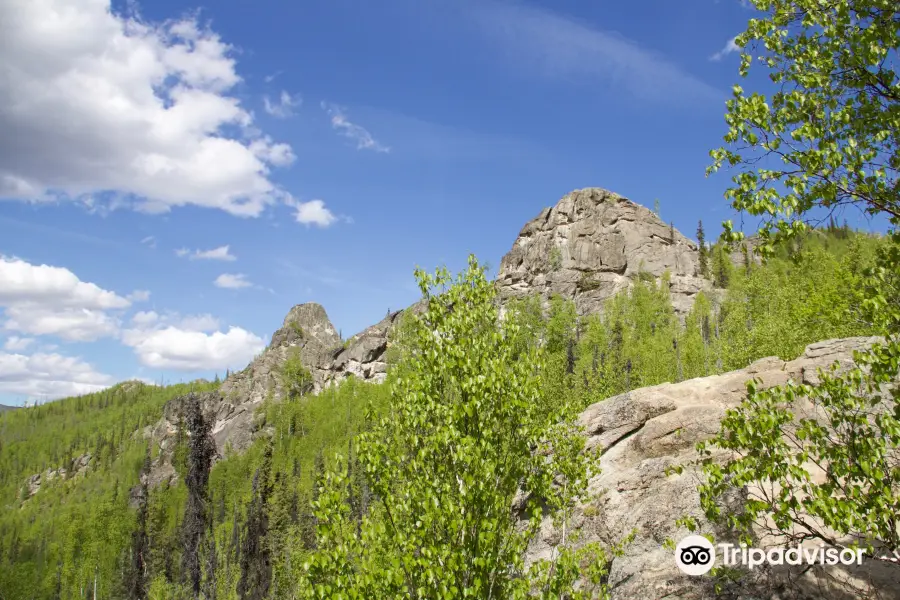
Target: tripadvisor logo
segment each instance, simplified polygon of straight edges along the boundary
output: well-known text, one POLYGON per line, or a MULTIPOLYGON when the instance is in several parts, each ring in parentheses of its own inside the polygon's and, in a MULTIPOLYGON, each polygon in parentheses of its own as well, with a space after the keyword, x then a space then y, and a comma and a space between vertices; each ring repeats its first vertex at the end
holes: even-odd
POLYGON ((698 535, 689 535, 681 540, 677 545, 675 551, 676 564, 682 572, 688 575, 696 576, 705 574, 714 566, 716 555, 714 545, 705 537, 698 535))
MULTIPOLYGON (((717 544, 724 565, 730 566, 741 565, 751 569, 765 564, 776 565, 839 565, 861 564, 864 550, 856 548, 812 547, 775 548, 767 550, 725 543, 717 544)), ((689 535, 681 540, 676 546, 675 553, 676 564, 683 573, 694 576, 704 574, 710 571, 716 562, 717 548, 705 537, 698 535, 689 535)))

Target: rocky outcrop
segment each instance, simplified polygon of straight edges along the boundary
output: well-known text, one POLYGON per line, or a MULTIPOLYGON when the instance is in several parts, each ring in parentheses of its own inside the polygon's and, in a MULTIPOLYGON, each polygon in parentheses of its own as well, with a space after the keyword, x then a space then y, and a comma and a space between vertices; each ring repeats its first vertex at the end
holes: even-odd
MULTIPOLYGON (((708 281, 696 276, 699 264, 696 244, 660 220, 653 212, 609 191, 593 188, 572 192, 525 226, 509 253, 503 258, 497 283, 501 301, 536 293, 548 298, 551 293, 574 299, 582 314, 598 312, 605 300, 628 286, 641 271, 659 278, 667 270, 671 275, 671 294, 676 312, 686 314, 699 290, 711 289, 708 281)), ((388 314, 383 320, 343 342, 322 306, 313 302, 293 307, 265 350, 244 369, 228 376, 218 392, 206 393, 202 399, 204 410, 213 423, 213 432, 220 454, 229 446, 236 450, 246 449, 263 430, 255 419, 256 410, 266 398, 280 399, 283 395, 280 371, 289 354, 296 353, 313 378, 312 389, 316 392, 351 375, 366 381, 379 382, 386 378, 389 334, 404 312, 422 310, 421 301, 404 310, 388 314)), ((171 450, 178 427, 178 415, 183 399, 175 399, 160 422, 147 432, 166 450, 171 450)), ((150 480, 154 483, 175 478, 175 473, 163 452, 150 480)))
POLYGON ((667 270, 671 276, 671 292, 673 305, 679 315, 687 314, 698 291, 711 289, 711 283, 699 276, 699 254, 697 245, 659 218, 654 212, 615 193, 599 188, 590 188, 570 192, 551 208, 546 208, 522 229, 511 250, 501 261, 497 283, 502 300, 536 294, 548 299, 553 293, 574 301, 581 315, 600 312, 606 300, 630 286, 641 271, 659 279, 667 270))
POLYGON ((84 475, 89 468, 91 463, 92 457, 91 453, 86 453, 73 459, 67 467, 62 466, 54 469, 48 468, 44 472, 35 474, 28 478, 26 482, 27 495, 26 498, 30 498, 39 492, 43 486, 57 479, 64 480, 74 477, 84 475))
MULTIPOLYGON (((220 457, 229 449, 239 451, 249 447, 258 436, 267 433, 256 412, 266 398, 281 399, 284 392, 280 375, 284 362, 294 352, 313 377, 312 391, 316 392, 349 376, 372 382, 384 381, 387 370, 386 354, 390 332, 405 311, 392 312, 380 322, 342 342, 323 307, 315 302, 293 306, 265 350, 241 371, 230 374, 217 391, 196 394, 205 415, 212 422, 212 433, 220 457)), ((144 435, 158 442, 161 452, 153 466, 149 480, 151 488, 163 482, 174 483, 180 476, 170 464, 188 395, 173 400, 166 405, 162 419, 153 426, 146 429, 144 435)), ((420 310, 418 303, 405 310, 420 310)))
MULTIPOLYGON (((838 361, 845 366, 852 364, 852 351, 870 345, 876 338, 853 338, 812 343, 798 359, 787 362, 773 357, 761 359, 744 369, 719 375, 640 389, 593 404, 579 418, 588 436, 588 447, 602 450, 599 466, 602 471, 589 482, 589 502, 580 507, 569 527, 580 531, 585 542, 597 540, 613 544, 634 529, 638 536, 626 547, 624 556, 613 559, 609 581, 613 589, 613 599, 714 598, 710 577, 690 577, 682 574, 675 565, 673 552, 662 547, 667 537, 677 541, 689 533, 675 525, 677 519, 685 515, 697 518, 705 533, 719 532, 702 517, 697 489, 697 472, 689 468, 679 475, 666 476, 667 467, 686 464, 697 457, 694 444, 715 435, 726 410, 739 404, 746 394, 746 381, 760 377, 763 388, 783 384, 790 379, 814 384, 817 370, 838 361)), ((812 568, 803 575, 793 573, 803 598, 861 598, 860 588, 882 589, 884 598, 900 596, 900 568, 885 574, 871 560, 855 571, 842 571, 840 567, 812 568)), ((743 598, 793 598, 784 590, 775 592, 785 581, 784 574, 766 572, 766 578, 750 578, 745 585, 763 587, 742 590, 743 598)), ((548 518, 540 535, 529 550, 528 561, 549 557, 561 534, 548 518)))

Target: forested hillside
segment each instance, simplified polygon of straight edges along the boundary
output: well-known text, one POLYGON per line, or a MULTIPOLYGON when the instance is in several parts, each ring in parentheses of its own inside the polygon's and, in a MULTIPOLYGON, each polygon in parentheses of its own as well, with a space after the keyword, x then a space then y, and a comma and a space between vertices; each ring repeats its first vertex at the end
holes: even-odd
MULTIPOLYGON (((263 433, 245 453, 228 452, 214 463, 203 490, 191 489, 201 469, 203 423, 183 421, 173 460, 180 479, 175 485, 148 486, 147 472, 159 451, 144 430, 160 418, 165 403, 178 396, 214 388, 215 382, 159 387, 130 382, 99 393, 5 413, 0 418, 0 599, 73 598, 191 597, 190 588, 197 583, 207 598, 295 598, 304 580, 311 585, 339 566, 333 527, 358 529, 360 544, 379 531, 366 529, 388 517, 375 504, 387 484, 370 452, 364 462, 357 459, 359 433, 384 431, 383 417, 405 410, 403 401, 425 393, 409 386, 428 381, 421 357, 438 351, 437 340, 417 334, 416 316, 406 315, 392 335, 388 381, 382 384, 361 383, 352 378, 317 395, 302 395, 308 375, 300 364, 286 363, 281 374, 290 393, 284 401, 264 403, 255 427, 263 433), (196 561, 184 560, 187 539, 201 540, 196 561), (335 453, 343 455, 339 495, 335 490, 335 453), (338 510, 338 522, 322 522, 325 510, 338 510)), ((609 300, 602 315, 577 316, 573 303, 555 297, 545 314, 537 298, 509 303, 506 321, 516 327, 503 333, 510 346, 508 360, 540 351, 540 370, 533 373, 535 419, 545 428, 574 417, 586 406, 627 390, 730 371, 766 355, 794 359, 811 341, 874 333, 863 309, 863 272, 888 240, 834 227, 811 232, 802 242, 784 246, 766 263, 733 261, 721 244, 703 250, 701 262, 706 275, 727 291, 721 296, 700 294, 682 324, 674 312, 665 278, 638 277, 632 289, 609 300)), ((451 304, 438 304, 428 318, 451 319, 454 312, 451 304)), ((452 520, 449 510, 436 505, 432 517, 452 520)), ((346 584, 364 590, 373 584, 358 579, 346 584)), ((432 298, 469 289, 458 284, 432 298)), ((489 304, 495 303, 494 292, 484 291, 489 304)), ((458 327, 474 327, 463 319, 458 327)))

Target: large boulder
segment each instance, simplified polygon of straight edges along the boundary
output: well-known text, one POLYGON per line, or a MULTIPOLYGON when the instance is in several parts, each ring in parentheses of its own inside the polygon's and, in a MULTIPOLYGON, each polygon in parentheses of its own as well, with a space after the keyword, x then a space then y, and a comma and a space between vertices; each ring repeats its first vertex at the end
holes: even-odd
POLYGON ((570 192, 551 208, 546 208, 534 219, 524 226, 510 251, 502 259, 497 279, 501 300, 538 294, 546 299, 555 294, 574 301, 581 315, 600 312, 606 300, 630 286, 641 271, 659 279, 666 271, 670 274, 673 307, 680 316, 689 311, 698 292, 711 289, 711 284, 699 275, 699 250, 696 244, 659 218, 654 212, 615 193, 599 188, 589 188, 570 192))
MULTIPOLYGON (((624 556, 613 559, 609 580, 614 598, 650 600, 668 598, 695 599, 715 597, 709 577, 692 577, 682 574, 676 566, 674 553, 662 546, 667 537, 678 541, 689 532, 676 526, 676 520, 683 516, 695 517, 706 531, 728 537, 705 520, 699 504, 697 471, 688 467, 681 475, 666 475, 666 468, 686 464, 697 458, 696 443, 714 436, 727 409, 737 406, 746 395, 746 381, 760 377, 762 388, 784 384, 790 379, 814 384, 817 370, 838 361, 844 366, 852 364, 852 352, 870 345, 876 338, 853 338, 825 341, 808 346, 802 356, 788 363, 772 356, 752 363, 748 368, 719 375, 639 389, 594 404, 581 413, 580 422, 588 435, 587 447, 601 449, 600 472, 589 483, 589 501, 578 508, 569 527, 581 531, 584 540, 614 543, 634 529, 637 537, 626 547, 624 556)), ((868 561, 856 570, 834 567, 813 568, 801 575, 758 570, 738 591, 738 598, 861 598, 865 592, 879 593, 881 598, 900 597, 900 567, 886 571, 875 561, 868 561), (787 586, 786 581, 793 579, 795 586, 787 586)), ((527 555, 529 561, 550 557, 561 534, 548 517, 527 555)), ((740 503, 739 495, 730 501, 740 503)))

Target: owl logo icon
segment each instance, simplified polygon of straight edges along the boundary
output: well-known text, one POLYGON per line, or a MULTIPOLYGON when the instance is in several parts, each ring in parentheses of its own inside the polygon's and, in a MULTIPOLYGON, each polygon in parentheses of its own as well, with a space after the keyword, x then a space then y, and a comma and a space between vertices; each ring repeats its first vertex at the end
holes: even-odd
POLYGON ((683 573, 693 576, 703 575, 711 570, 715 562, 715 549, 712 543, 704 537, 699 535, 691 535, 682 539, 677 545, 675 551, 676 564, 683 573))

